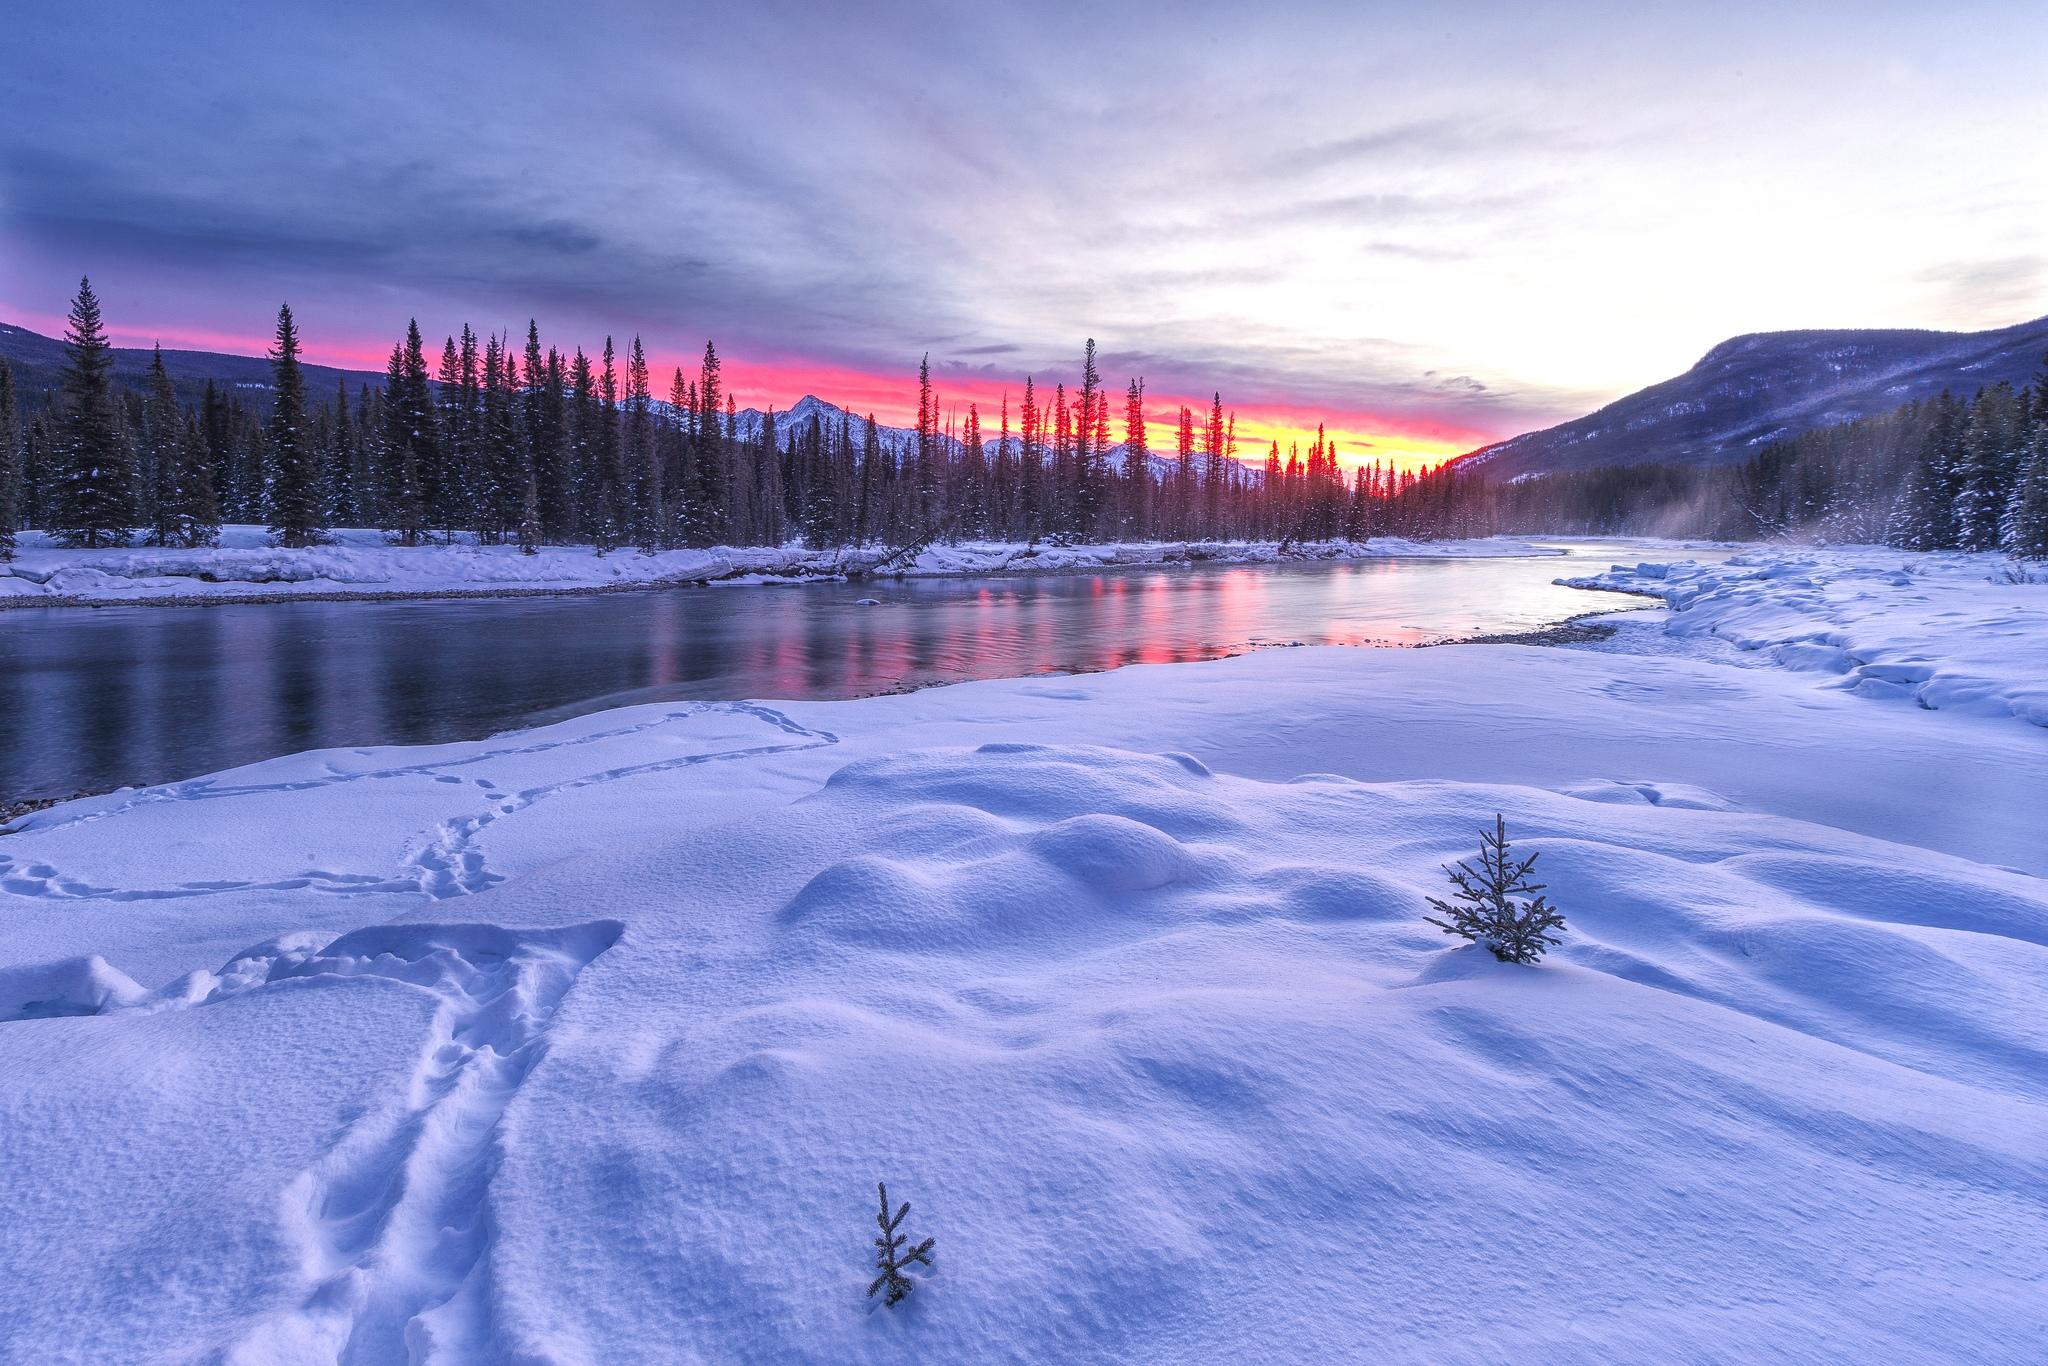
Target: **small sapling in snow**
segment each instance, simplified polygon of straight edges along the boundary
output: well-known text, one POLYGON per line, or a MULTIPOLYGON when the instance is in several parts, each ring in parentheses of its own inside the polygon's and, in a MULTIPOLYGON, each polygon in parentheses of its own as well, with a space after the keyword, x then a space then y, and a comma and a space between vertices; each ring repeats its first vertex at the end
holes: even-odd
POLYGON ((893 1306, 906 1297, 916 1285, 903 1271, 912 1264, 933 1265, 928 1254, 936 1241, 929 1237, 905 1254, 900 1251, 908 1236, 895 1233, 910 1207, 907 1201, 891 1219, 885 1184, 878 1183, 880 1208, 877 1220, 881 1233, 874 1240, 877 1251, 876 1266, 882 1273, 868 1287, 867 1295, 870 1299, 886 1287, 885 1304, 893 1306))
POLYGON ((1548 948, 1562 942, 1547 932, 1566 928, 1564 919, 1542 894, 1544 886, 1529 879, 1538 854, 1519 859, 1511 857, 1503 819, 1497 812, 1495 831, 1482 833, 1482 849, 1477 869, 1465 862, 1444 868, 1457 890, 1452 902, 1430 897, 1429 904, 1447 918, 1427 917, 1428 923, 1487 946, 1499 961, 1528 964, 1537 963, 1548 948))

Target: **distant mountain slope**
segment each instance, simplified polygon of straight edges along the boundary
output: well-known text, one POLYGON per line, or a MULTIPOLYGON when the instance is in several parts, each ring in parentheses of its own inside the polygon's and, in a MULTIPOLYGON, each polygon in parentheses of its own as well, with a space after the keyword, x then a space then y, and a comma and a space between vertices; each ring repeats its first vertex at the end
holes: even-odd
POLYGON ((1737 337, 1717 345, 1686 373, 1636 392, 1582 418, 1501 442, 1466 456, 1459 465, 1503 477, 1650 462, 1696 465, 1737 462, 1775 438, 1868 415, 1951 388, 1963 396, 2003 379, 2022 385, 2038 374, 2048 349, 2048 317, 2002 329, 1969 334, 1923 330, 1822 330, 1763 333, 1737 337))
MULTIPOLYGON (((856 443, 861 440, 866 417, 812 395, 805 395, 787 410, 776 412, 778 444, 787 444, 791 432, 815 416, 827 429, 834 427, 845 414, 856 443)), ((764 416, 761 410, 749 408, 736 413, 736 432, 742 440, 753 441, 759 437, 764 416)), ((881 443, 900 449, 909 448, 916 438, 915 428, 878 425, 877 430, 881 443)), ((1148 464, 1156 478, 1168 478, 1177 473, 1177 459, 1154 452, 1148 456, 1148 464)), ((984 427, 984 450, 991 459, 1003 447, 999 425, 984 427)), ((1127 446, 1119 441, 1105 452, 1104 459, 1113 470, 1121 473, 1127 446)), ((939 447, 950 455, 957 455, 965 446, 956 434, 938 436, 939 447)), ((1021 449, 1021 438, 1013 432, 1006 447, 1013 455, 1021 449)), ((1252 468, 1253 477, 1261 472, 1252 468)))
MULTIPOLYGON (((165 349, 165 366, 182 401, 196 403, 208 380, 238 392, 246 406, 267 410, 272 369, 268 359, 235 354, 165 349)), ((66 357, 64 342, 10 324, 0 323, 0 354, 16 371, 18 387, 25 401, 36 402, 42 391, 57 389, 66 357)), ((381 371, 350 371, 310 364, 304 366, 309 393, 323 400, 330 398, 339 380, 345 378, 352 394, 362 383, 381 389, 384 377, 381 371)), ((137 389, 145 388, 152 351, 142 348, 114 348, 116 380, 137 389)))

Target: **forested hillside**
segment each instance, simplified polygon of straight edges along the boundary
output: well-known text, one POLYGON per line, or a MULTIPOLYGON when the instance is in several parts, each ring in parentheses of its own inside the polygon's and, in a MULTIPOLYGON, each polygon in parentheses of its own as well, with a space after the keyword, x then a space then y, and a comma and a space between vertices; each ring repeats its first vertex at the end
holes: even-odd
POLYGON ((1399 494, 1400 517, 1424 535, 1479 535, 1500 531, 1655 535, 1747 540, 1786 537, 1895 545, 1907 549, 1999 550, 2030 557, 2048 556, 2048 359, 2038 377, 2025 387, 2002 381, 1965 398, 1949 392, 1770 444, 1739 466, 1704 468, 1658 463, 1502 479, 1488 466, 1455 461, 1399 494))
POLYGON ((1471 466, 1488 466, 1495 478, 1577 472, 1650 462, 1680 465, 1724 465, 1745 462, 1768 442, 1888 411, 1910 401, 1934 398, 1945 390, 1965 395, 2001 382, 2026 385, 2048 344, 2048 317, 2009 327, 1969 333, 1900 329, 1847 329, 1768 332, 1735 337, 1716 345, 1686 373, 1637 391, 1580 418, 1484 448, 1466 458, 1471 466))

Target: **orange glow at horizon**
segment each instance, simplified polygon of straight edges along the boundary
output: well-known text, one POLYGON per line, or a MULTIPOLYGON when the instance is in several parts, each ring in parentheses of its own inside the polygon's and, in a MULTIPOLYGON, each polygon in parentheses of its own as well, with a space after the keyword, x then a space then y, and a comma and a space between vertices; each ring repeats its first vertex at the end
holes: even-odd
MULTIPOLYGON (((1236 456, 1244 464, 1260 468, 1276 441, 1283 465, 1296 450, 1305 462, 1320 423, 1346 472, 1376 461, 1402 471, 1427 469, 1505 436, 1437 422, 1392 417, 1365 410, 1274 401, 1234 405, 1225 396, 1225 419, 1235 416, 1236 456)), ((916 370, 870 371, 783 355, 746 356, 720 351, 725 387, 740 407, 786 409, 809 394, 890 427, 912 427, 916 411, 916 370)), ((977 408, 986 440, 999 435, 1003 404, 1007 401, 1013 435, 1019 430, 1024 380, 935 372, 933 381, 945 422, 956 437, 963 432, 970 404, 977 408)), ((267 354, 272 338, 180 327, 154 329, 109 322, 106 329, 115 346, 211 351, 257 357, 267 354)), ((1147 438, 1152 455, 1170 458, 1175 454, 1179 407, 1193 410, 1198 452, 1206 429, 1211 399, 1146 390, 1147 438)), ((391 344, 329 340, 309 331, 301 318, 302 358, 309 364, 382 373, 391 344)), ((702 353, 687 356, 649 355, 650 387, 656 399, 665 399, 677 367, 689 382, 697 376, 702 353)), ((1104 379, 1112 444, 1124 441, 1125 380, 1104 379)), ((62 337, 67 319, 10 308, 4 316, 47 336, 62 337)), ((1056 386, 1066 382, 1070 402, 1076 386, 1071 376, 1055 373, 1033 377, 1035 400, 1043 411, 1051 407, 1056 386)), ((441 339, 424 328, 429 367, 437 365, 441 339)), ((622 386, 626 346, 615 339, 622 386)), ((525 345, 522 330, 508 335, 513 351, 525 345)), ((603 343, 589 351, 594 363, 603 343)))

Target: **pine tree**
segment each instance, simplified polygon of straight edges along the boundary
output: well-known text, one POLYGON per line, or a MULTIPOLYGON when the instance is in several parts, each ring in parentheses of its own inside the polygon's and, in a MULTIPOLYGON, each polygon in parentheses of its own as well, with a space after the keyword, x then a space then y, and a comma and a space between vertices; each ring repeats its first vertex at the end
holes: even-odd
POLYGON ((1020 411, 1019 474, 1020 529, 1028 541, 1035 542, 1049 530, 1047 510, 1049 502, 1041 451, 1041 414, 1036 399, 1033 377, 1027 375, 1020 411))
POLYGON ((691 490, 695 477, 695 440, 692 428, 696 418, 696 395, 680 366, 673 367, 667 411, 657 419, 654 439, 663 492, 661 537, 663 544, 671 547, 689 544, 691 490))
POLYGON ((557 348, 547 349, 542 385, 534 406, 539 420, 528 419, 532 452, 531 463, 543 540, 564 541, 572 538, 577 523, 573 479, 568 448, 568 397, 563 358, 557 348))
POLYGON ((1222 490, 1226 481, 1225 463, 1227 459, 1226 428, 1220 392, 1214 394, 1204 449, 1205 457, 1203 475, 1203 537, 1212 538, 1219 534, 1222 490))
POLYGON ((982 536, 988 533, 988 468, 977 405, 970 403, 960 464, 960 478, 956 481, 957 493, 952 514, 957 520, 957 530, 969 536, 982 536))
POLYGON ((17 547, 17 533, 23 514, 23 446, 14 372, 4 358, 0 358, 0 562, 11 560, 17 547))
POLYGON ((328 452, 324 461, 328 475, 326 502, 328 506, 328 526, 360 526, 362 522, 362 503, 358 494, 362 464, 362 442, 356 438, 356 427, 348 415, 348 378, 334 380, 334 426, 328 429, 328 452))
POLYGON ((1096 438, 1097 406, 1101 379, 1096 363, 1096 341, 1089 337, 1085 342, 1081 387, 1074 417, 1073 486, 1073 518, 1070 529, 1078 536, 1099 535, 1102 482, 1096 438))
POLYGON ((2044 410, 2042 418, 2035 423, 2025 463, 2020 476, 2013 487, 2005 517, 2005 545, 2009 553, 2022 558, 2048 559, 2048 410, 2044 410))
MULTIPOLYGON (((1194 540, 1197 534, 1197 481, 1194 454, 1196 448, 1193 411, 1184 404, 1179 407, 1176 446, 1177 463, 1175 473, 1175 534, 1181 539, 1194 540)), ((1276 477, 1269 485, 1269 490, 1277 490, 1277 448, 1276 444, 1274 467, 1276 477)))
POLYGON ((1540 960, 1547 948, 1562 942, 1548 932, 1566 927, 1563 917, 1540 894, 1545 888, 1529 879, 1539 854, 1516 860, 1510 856, 1503 818, 1497 813, 1495 831, 1483 833, 1479 868, 1464 862, 1444 869, 1457 890, 1452 901, 1431 897, 1428 904, 1446 918, 1424 917, 1444 931, 1485 945, 1499 961, 1532 964, 1540 960))
POLYGON ((496 333, 491 335, 486 345, 483 367, 481 409, 476 444, 475 492, 471 500, 475 509, 475 525, 481 542, 495 544, 520 531, 530 479, 513 391, 514 380, 507 367, 515 363, 496 333))
POLYGON ((153 351, 142 431, 142 463, 152 486, 149 504, 147 543, 158 546, 181 545, 177 513, 181 501, 180 488, 184 479, 186 424, 158 345, 153 351))
POLYGON ((915 430, 916 438, 913 473, 917 505, 914 513, 920 530, 938 521, 938 404, 931 381, 929 356, 927 352, 919 366, 919 396, 915 430))
POLYGON ((299 340, 290 306, 283 305, 278 314, 275 346, 270 355, 274 371, 272 412, 269 427, 272 468, 270 529, 280 547, 305 547, 323 542, 327 525, 323 498, 319 448, 308 429, 304 379, 299 360, 299 340))
POLYGON ((186 549, 217 545, 221 529, 221 518, 202 426, 197 416, 187 415, 180 457, 181 476, 175 491, 177 501, 168 519, 176 544, 186 549))
POLYGON ((866 416, 863 432, 853 544, 860 546, 867 545, 879 523, 877 506, 880 495, 879 483, 883 458, 877 423, 871 412, 866 416))
POLYGON ((426 472, 438 464, 438 446, 431 404, 431 394, 421 335, 416 320, 409 323, 406 338, 394 348, 388 364, 383 410, 381 505, 384 525, 407 546, 417 545, 427 528, 426 472))
POLYGON ((1964 431, 1957 503, 1957 546, 1963 550, 1984 551, 1999 547, 2001 517, 2018 460, 2016 433, 2017 401, 2010 384, 2002 383, 1981 391, 1971 405, 1964 431))
POLYGON ((634 336, 629 353, 625 416, 624 459, 629 491, 631 534, 644 553, 652 554, 661 548, 666 520, 661 467, 655 439, 649 373, 640 337, 634 336))
POLYGON ((623 485, 621 465, 618 390, 613 342, 609 335, 605 341, 598 381, 595 429, 592 433, 592 454, 595 477, 593 482, 592 543, 601 556, 621 544, 624 534, 621 511, 623 485))
POLYGON ((721 362, 713 343, 707 341, 698 382, 694 470, 695 477, 689 492, 688 543, 696 547, 715 544, 724 537, 727 488, 725 475, 728 457, 721 408, 725 400, 721 362))
POLYGON ((231 506, 235 484, 235 456, 237 440, 233 425, 234 409, 228 398, 211 379, 206 385, 199 415, 205 442, 205 458, 209 471, 211 485, 224 513, 231 506))
POLYGON ((933 1266, 930 1256, 935 1240, 928 1237, 907 1253, 900 1251, 908 1236, 895 1232, 909 1211, 909 1203, 905 1202, 892 1218, 890 1214, 885 1183, 878 1183, 880 1206, 876 1221, 881 1233, 873 1240, 877 1250, 875 1267, 882 1273, 868 1287, 867 1295, 869 1299, 886 1288, 885 1304, 892 1306, 900 1302, 914 1290, 916 1284, 905 1274, 905 1269, 916 1264, 933 1266))
POLYGON ((568 387, 565 410, 565 465, 572 490, 575 510, 573 521, 575 534, 596 544, 598 477, 595 456, 596 433, 599 421, 594 376, 587 356, 580 346, 575 348, 568 372, 568 387))
POLYGON ((1124 423, 1125 431, 1124 473, 1127 491, 1124 503, 1123 531, 1126 536, 1142 540, 1151 536, 1150 510, 1151 477, 1146 423, 1143 405, 1144 383, 1143 378, 1132 378, 1127 388, 1124 423))
POLYGON ((49 498, 51 529, 64 544, 83 549, 127 544, 133 522, 133 457, 116 405, 111 378, 113 359, 97 299, 87 279, 82 279, 71 308, 66 336, 67 360, 54 422, 54 476, 49 498))

